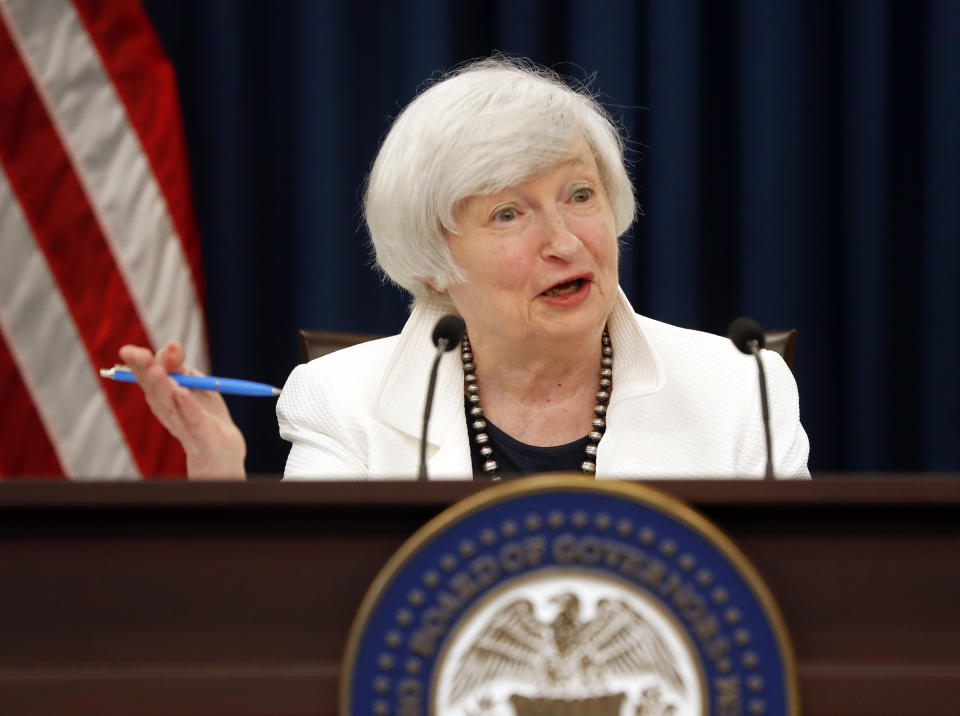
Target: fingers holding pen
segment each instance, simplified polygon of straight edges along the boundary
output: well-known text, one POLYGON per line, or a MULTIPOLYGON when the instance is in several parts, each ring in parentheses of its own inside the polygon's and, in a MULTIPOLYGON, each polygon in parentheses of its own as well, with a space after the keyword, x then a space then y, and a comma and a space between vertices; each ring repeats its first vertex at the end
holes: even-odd
MULTIPOLYGON (((173 396, 173 390, 179 386, 169 377, 168 372, 157 357, 163 358, 162 351, 155 356, 149 349, 140 346, 124 345, 119 352, 121 360, 135 376, 138 384, 141 388, 151 410, 169 431, 179 438, 183 431, 182 420, 173 396)), ((168 359, 167 364, 172 364, 168 359)))
POLYGON ((218 392, 210 390, 190 390, 178 384, 169 375, 173 373, 200 374, 184 364, 184 349, 178 341, 171 341, 155 354, 147 348, 129 345, 123 346, 119 352, 121 360, 130 369, 143 391, 146 400, 151 410, 169 432, 180 441, 186 453, 188 473, 191 477, 242 477, 244 473, 245 441, 242 434, 232 420, 225 402, 218 392))
POLYGON ((124 345, 119 350, 119 355, 121 362, 126 365, 134 371, 139 370, 144 370, 154 362, 154 354, 148 349, 140 346, 130 345, 124 345))
POLYGON ((126 365, 135 376, 139 385, 149 394, 169 383, 167 373, 161 365, 157 363, 155 356, 148 348, 130 345, 123 345, 118 352, 122 363, 126 365))
POLYGON ((196 374, 197 372, 184 366, 185 353, 181 343, 175 340, 171 340, 162 348, 157 353, 155 359, 158 364, 162 366, 167 373, 185 373, 196 374))
POLYGON ((172 393, 185 429, 181 440, 187 456, 188 472, 192 477, 223 478, 237 478, 244 476, 245 441, 241 432, 233 422, 223 400, 218 394, 207 391, 193 391, 177 386, 172 393))
MULTIPOLYGON (((219 392, 206 390, 190 391, 181 388, 175 391, 175 395, 187 400, 190 408, 197 407, 209 412, 219 417, 229 417, 229 412, 225 402, 219 392)), ((177 341, 170 341, 165 347, 158 351, 156 359, 164 368, 167 373, 179 373, 193 375, 203 375, 202 373, 184 364, 185 354, 181 344, 177 341)), ((183 414, 185 402, 177 400, 183 414)))

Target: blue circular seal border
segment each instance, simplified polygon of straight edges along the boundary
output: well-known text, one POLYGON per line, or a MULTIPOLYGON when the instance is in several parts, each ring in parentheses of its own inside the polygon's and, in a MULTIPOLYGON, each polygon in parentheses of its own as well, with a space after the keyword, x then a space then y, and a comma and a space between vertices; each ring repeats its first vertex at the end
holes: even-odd
POLYGON ((742 552, 711 522, 675 498, 642 484, 599 481, 560 475, 517 480, 487 489, 450 507, 414 534, 383 568, 366 595, 351 628, 341 676, 340 714, 387 716, 431 713, 432 686, 446 640, 460 619, 488 594, 513 579, 527 577, 541 570, 583 569, 630 584, 653 596, 682 625, 700 661, 710 716, 800 716, 799 698, 793 649, 783 619, 769 590, 742 552))

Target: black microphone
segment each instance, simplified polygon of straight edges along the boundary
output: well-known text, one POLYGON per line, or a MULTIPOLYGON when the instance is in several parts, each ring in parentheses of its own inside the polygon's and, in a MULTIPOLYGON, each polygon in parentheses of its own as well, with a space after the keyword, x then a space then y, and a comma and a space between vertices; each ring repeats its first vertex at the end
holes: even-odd
POLYGON ((435 346, 442 349, 441 353, 447 351, 453 350, 460 342, 466 329, 465 323, 461 317, 453 314, 447 314, 440 318, 435 327, 432 335, 432 339, 435 346), (442 347, 441 341, 446 341, 442 347))
POLYGON ((727 335, 734 344, 741 352, 755 357, 758 367, 762 414, 765 434, 767 458, 766 464, 765 477, 770 480, 774 477, 773 468, 772 443, 770 431, 768 401, 764 367, 760 355, 760 350, 765 346, 765 337, 761 326, 755 321, 747 317, 738 317, 730 324, 727 335))
POLYGON ((427 480, 426 463, 426 450, 427 428, 430 415, 440 359, 445 352, 453 350, 460 342, 466 329, 463 319, 455 315, 449 314, 440 318, 435 327, 432 334, 432 340, 437 349, 433 364, 429 381, 423 420, 420 451, 419 480, 427 480))
POLYGON ((757 342, 757 349, 765 347, 765 337, 762 328, 757 322, 750 318, 746 317, 738 317, 730 325, 728 329, 728 336, 740 351, 749 355, 754 354, 754 350, 750 344, 752 340, 757 342))

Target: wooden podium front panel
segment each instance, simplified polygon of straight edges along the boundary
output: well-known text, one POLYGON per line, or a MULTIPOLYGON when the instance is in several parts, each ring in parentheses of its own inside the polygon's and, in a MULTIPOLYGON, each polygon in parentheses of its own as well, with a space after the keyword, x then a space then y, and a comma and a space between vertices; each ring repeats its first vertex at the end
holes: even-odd
MULTIPOLYGON (((445 507, 478 490, 473 484, 339 483, 285 484, 251 482, 244 484, 0 484, 0 714, 335 714, 339 663, 355 610, 377 572, 405 539, 445 507)), ((795 644, 804 715, 959 714, 960 699, 960 479, 892 478, 820 479, 812 483, 664 482, 653 485, 685 499, 719 525, 758 568, 778 601, 795 644)))

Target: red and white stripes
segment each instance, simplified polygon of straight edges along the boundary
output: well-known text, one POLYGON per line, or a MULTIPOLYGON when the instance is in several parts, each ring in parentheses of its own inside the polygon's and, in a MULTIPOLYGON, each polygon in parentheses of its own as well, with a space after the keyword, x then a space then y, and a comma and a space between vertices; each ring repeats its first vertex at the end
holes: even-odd
POLYGON ((172 337, 183 341, 189 363, 205 371, 208 363, 201 296, 199 246, 193 221, 185 154, 174 77, 146 15, 136 0, 0 0, 0 390, 0 475, 60 474, 71 477, 128 477, 184 474, 184 454, 152 416, 136 388, 101 381, 96 370, 115 364, 118 347, 126 342, 159 347, 172 337))

